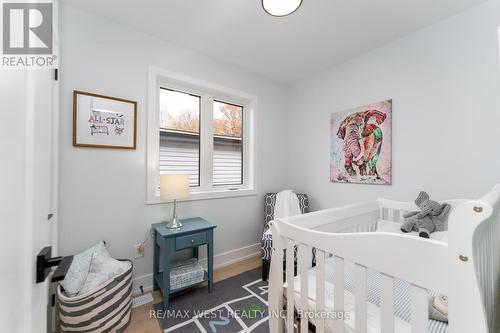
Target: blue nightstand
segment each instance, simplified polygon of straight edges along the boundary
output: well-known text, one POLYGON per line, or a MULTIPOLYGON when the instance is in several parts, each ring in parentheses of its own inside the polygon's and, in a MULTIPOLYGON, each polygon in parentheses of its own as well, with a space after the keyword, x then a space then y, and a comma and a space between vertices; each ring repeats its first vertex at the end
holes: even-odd
POLYGON ((153 224, 155 245, 154 248, 154 278, 153 280, 154 290, 161 289, 163 294, 163 302, 165 311, 169 306, 169 295, 179 291, 194 286, 190 285, 179 289, 170 290, 170 278, 171 258, 174 252, 181 250, 192 248, 193 256, 198 258, 198 247, 207 244, 207 251, 208 269, 205 273, 205 277, 203 282, 208 281, 208 292, 211 293, 213 285, 213 231, 216 226, 201 218, 198 217, 189 219, 181 220, 183 227, 176 229, 168 229, 164 223, 153 224), (163 272, 160 272, 160 251, 163 251, 163 272))

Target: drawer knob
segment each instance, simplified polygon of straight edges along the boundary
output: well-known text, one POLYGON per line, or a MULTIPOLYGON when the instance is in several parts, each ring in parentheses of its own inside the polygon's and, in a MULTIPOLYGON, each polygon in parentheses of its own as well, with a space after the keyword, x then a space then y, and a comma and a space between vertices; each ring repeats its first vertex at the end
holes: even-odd
POLYGON ((193 240, 192 238, 191 243, 194 244, 194 239, 193 240))

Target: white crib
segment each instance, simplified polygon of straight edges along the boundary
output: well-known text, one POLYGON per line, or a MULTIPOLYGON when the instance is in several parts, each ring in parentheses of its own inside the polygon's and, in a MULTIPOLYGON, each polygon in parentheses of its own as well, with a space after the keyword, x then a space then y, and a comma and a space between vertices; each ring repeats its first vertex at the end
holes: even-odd
MULTIPOLYGON (((436 291, 449 296, 448 330, 452 333, 495 333, 499 332, 500 302, 500 217, 499 212, 500 184, 478 200, 457 200, 447 201, 453 207, 448 220, 448 243, 395 233, 373 232, 379 219, 401 222, 404 212, 418 209, 413 203, 397 202, 383 199, 315 212, 299 216, 274 220, 271 225, 274 245, 269 283, 270 333, 293 332, 294 316, 294 288, 285 288, 284 283, 294 282, 294 246, 298 247, 297 264, 301 291, 309 291, 308 273, 311 266, 311 249, 316 247, 315 312, 325 311, 325 259, 332 260, 335 271, 333 286, 334 290, 344 290, 344 261, 354 263, 355 288, 354 297, 355 319, 355 333, 367 333, 366 268, 380 272, 380 331, 384 333, 395 333, 394 298, 394 278, 408 281, 411 285, 411 332, 420 333, 427 332, 428 318, 428 291, 436 291), (286 253, 286 273, 283 277, 283 257, 286 253), (287 310, 284 321, 278 314, 282 313, 285 305, 287 310)), ((335 292, 333 296, 334 312, 344 312, 344 292, 335 292)), ((345 332, 344 318, 334 319, 334 333, 345 332)), ((300 292, 300 307, 308 310, 309 292, 300 292)), ((325 319, 315 318, 316 333, 325 333, 325 319)), ((298 325, 301 333, 308 332, 309 320, 303 315, 298 325)))

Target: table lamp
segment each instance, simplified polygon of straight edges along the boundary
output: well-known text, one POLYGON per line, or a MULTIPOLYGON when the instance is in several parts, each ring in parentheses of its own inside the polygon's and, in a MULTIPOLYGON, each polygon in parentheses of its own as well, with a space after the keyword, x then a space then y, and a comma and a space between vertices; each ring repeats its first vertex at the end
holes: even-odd
POLYGON ((170 222, 166 222, 166 227, 172 229, 176 229, 182 227, 182 225, 179 220, 177 216, 176 205, 177 207, 177 200, 180 199, 187 198, 189 195, 189 176, 185 174, 171 174, 167 175, 160 175, 160 196, 162 200, 173 200, 174 206, 173 216, 170 222))

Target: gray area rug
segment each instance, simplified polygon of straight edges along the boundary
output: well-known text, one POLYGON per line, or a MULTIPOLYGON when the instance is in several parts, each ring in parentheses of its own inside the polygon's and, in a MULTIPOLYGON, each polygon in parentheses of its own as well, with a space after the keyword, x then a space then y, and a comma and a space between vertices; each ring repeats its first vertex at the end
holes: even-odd
POLYGON ((241 332, 268 333, 268 309, 267 305, 268 289, 268 283, 261 280, 261 269, 259 268, 216 283, 211 294, 208 293, 207 288, 192 289, 187 292, 171 296, 170 301, 171 306, 167 311, 163 311, 163 303, 154 305, 154 314, 158 320, 161 328, 164 332, 185 333, 232 333, 241 332))

